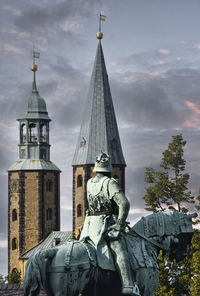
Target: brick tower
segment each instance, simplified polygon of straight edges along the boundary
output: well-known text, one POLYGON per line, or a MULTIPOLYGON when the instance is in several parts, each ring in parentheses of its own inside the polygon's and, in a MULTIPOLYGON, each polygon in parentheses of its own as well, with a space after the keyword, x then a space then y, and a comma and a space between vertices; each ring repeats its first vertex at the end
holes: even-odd
POLYGON ((79 136, 72 165, 73 167, 73 231, 76 237, 78 235, 80 227, 83 224, 87 207, 86 186, 87 181, 95 173, 92 173, 93 168, 96 158, 101 151, 108 153, 112 159, 113 171, 112 175, 119 180, 121 188, 125 189, 125 168, 126 164, 124 158, 121 146, 119 134, 112 99, 108 78, 101 42, 103 35, 101 32, 96 35, 99 40, 92 74, 89 89, 86 105, 79 136))
POLYGON ((50 119, 47 110, 45 101, 40 96, 36 86, 36 75, 37 67, 34 62, 32 67, 33 75, 33 81, 31 93, 28 98, 24 101, 22 111, 18 119, 19 123, 19 160, 12 165, 8 170, 8 269, 11 271, 16 268, 22 272, 22 277, 24 268, 20 260, 20 256, 26 251, 32 248, 52 230, 60 230, 60 169, 50 161, 49 126, 50 119))

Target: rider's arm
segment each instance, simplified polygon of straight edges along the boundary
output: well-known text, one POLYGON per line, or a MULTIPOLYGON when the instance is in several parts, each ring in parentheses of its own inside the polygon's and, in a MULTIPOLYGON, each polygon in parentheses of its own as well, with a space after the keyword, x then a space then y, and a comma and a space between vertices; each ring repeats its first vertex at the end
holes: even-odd
POLYGON ((124 224, 128 215, 130 207, 130 204, 125 195, 122 191, 118 184, 115 180, 111 179, 109 183, 109 191, 110 199, 111 197, 118 207, 118 217, 117 224, 122 225, 124 224))

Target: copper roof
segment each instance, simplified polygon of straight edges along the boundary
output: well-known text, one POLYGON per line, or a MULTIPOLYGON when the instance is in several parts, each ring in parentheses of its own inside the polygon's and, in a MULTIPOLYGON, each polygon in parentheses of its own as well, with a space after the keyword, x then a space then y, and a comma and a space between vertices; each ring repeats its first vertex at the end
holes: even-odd
POLYGON ((45 100, 40 96, 36 86, 35 75, 34 76, 34 77, 32 85, 32 89, 30 94, 28 98, 25 98, 25 99, 22 106, 22 110, 18 120, 25 119, 45 119, 49 121, 51 120, 48 115, 46 104, 45 100))
POLYGON ((9 167, 8 171, 31 170, 38 170, 55 171, 60 171, 60 170, 53 162, 45 160, 25 159, 21 160, 19 160, 17 161, 9 167))
POLYGON ((90 85, 87 100, 85 111, 82 123, 74 157, 72 165, 94 164, 96 158, 101 151, 108 153, 111 158, 112 164, 117 165, 126 165, 122 151, 118 129, 112 99, 108 78, 101 42, 100 40, 98 44, 90 85))

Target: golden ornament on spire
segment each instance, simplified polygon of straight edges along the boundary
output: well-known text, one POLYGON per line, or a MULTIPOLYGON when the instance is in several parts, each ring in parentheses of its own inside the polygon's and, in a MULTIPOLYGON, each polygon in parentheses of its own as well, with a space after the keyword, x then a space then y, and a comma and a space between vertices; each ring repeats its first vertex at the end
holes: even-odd
POLYGON ((106 16, 101 14, 99 16, 99 31, 96 35, 97 39, 101 40, 103 37, 103 33, 101 31, 101 22, 106 20, 106 16))
POLYGON ((99 39, 99 40, 103 38, 103 33, 102 32, 98 32, 96 35, 97 39, 99 39))
POLYGON ((31 71, 36 72, 38 68, 36 64, 33 64, 31 67, 31 71))

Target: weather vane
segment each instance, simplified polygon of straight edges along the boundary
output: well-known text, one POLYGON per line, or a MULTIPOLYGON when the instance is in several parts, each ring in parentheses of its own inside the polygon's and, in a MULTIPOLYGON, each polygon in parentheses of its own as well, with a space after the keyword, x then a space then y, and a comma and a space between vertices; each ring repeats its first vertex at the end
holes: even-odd
POLYGON ((37 70, 37 65, 35 64, 35 60, 36 58, 40 58, 40 52, 38 52, 34 51, 34 47, 33 49, 33 53, 32 51, 33 57, 33 65, 31 66, 31 70, 34 72, 38 71, 37 70))
POLYGON ((106 20, 106 16, 101 14, 100 12, 99 19, 99 31, 96 36, 97 36, 97 39, 101 40, 103 37, 103 33, 101 31, 101 22, 106 20))

